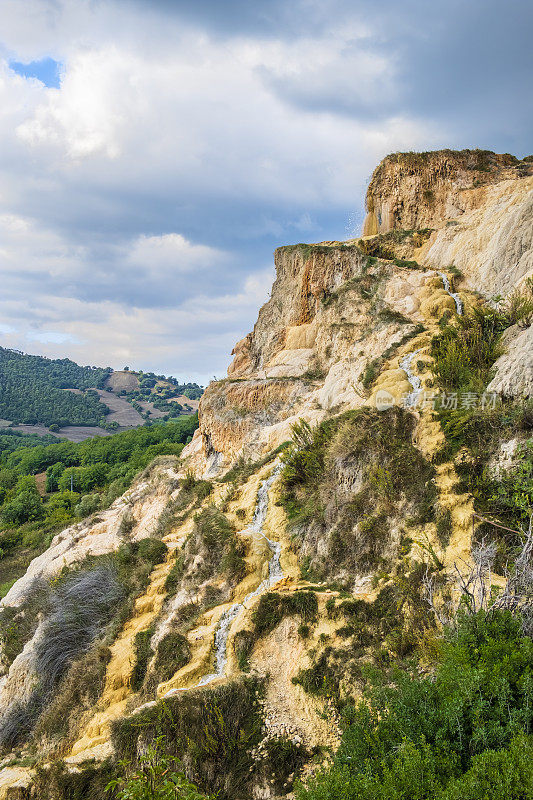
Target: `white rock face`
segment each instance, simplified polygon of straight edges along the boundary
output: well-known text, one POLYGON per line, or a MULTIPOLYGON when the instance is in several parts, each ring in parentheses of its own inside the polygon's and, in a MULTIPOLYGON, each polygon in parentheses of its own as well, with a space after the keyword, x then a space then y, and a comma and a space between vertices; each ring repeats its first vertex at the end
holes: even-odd
POLYGON ((297 349, 284 349, 277 353, 270 361, 267 367, 264 368, 264 376, 268 378, 283 377, 299 377, 305 373, 311 366, 311 360, 315 351, 311 348, 299 348, 297 349))
POLYGON ((519 180, 500 182, 486 189, 485 202, 479 208, 465 213, 456 220, 457 225, 450 221, 434 233, 422 250, 421 261, 436 268, 445 268, 450 265, 456 265, 463 273, 467 286, 489 297, 494 294, 508 294, 517 283, 533 273, 533 176, 519 180))
POLYGON ((504 395, 518 397, 533 397, 533 325, 524 330, 514 326, 504 334, 503 341, 507 351, 495 363, 496 374, 487 388, 487 392, 494 392, 504 395))

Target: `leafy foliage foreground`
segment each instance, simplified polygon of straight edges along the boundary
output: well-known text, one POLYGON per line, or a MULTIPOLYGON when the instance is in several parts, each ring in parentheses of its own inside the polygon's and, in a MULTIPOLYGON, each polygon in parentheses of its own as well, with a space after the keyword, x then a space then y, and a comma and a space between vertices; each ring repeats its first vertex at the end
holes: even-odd
POLYGON ((297 793, 298 800, 408 800, 528 800, 533 797, 533 737, 531 733, 533 702, 533 641, 522 633, 519 620, 506 611, 483 613, 461 619, 457 632, 448 636, 441 645, 435 672, 428 674, 396 672, 391 683, 384 683, 378 672, 371 674, 364 700, 346 712, 346 725, 341 746, 333 762, 297 793))

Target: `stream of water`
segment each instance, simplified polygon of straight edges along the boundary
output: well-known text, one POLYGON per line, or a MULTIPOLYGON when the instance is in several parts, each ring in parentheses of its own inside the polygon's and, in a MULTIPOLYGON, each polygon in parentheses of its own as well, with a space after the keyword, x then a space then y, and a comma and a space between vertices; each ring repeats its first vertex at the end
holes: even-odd
POLYGON ((400 368, 404 370, 413 390, 405 397, 404 403, 406 407, 415 407, 421 390, 421 379, 412 372, 412 360, 420 353, 422 348, 419 349, 408 354, 402 358, 399 364, 400 368))
MULTIPOLYGON (((406 373, 409 382, 413 390, 405 397, 405 407, 415 407, 421 390, 421 379, 412 372, 412 362, 416 355, 421 352, 421 348, 404 356, 399 365, 406 373)), ((457 313, 460 317, 463 313, 463 304, 458 294, 451 291, 450 281, 445 273, 439 271, 439 275, 442 279, 445 291, 454 299, 457 313)))
POLYGON ((453 298, 456 306, 457 315, 461 316, 463 313, 463 304, 458 294, 451 291, 451 287, 450 282, 448 278, 445 273, 441 272, 438 273, 442 280, 445 291, 453 298))
MULTIPOLYGON (((202 677, 196 686, 203 686, 224 675, 227 663, 227 646, 231 625, 250 599, 267 591, 284 577, 280 562, 281 544, 268 539, 263 531, 268 509, 270 488, 276 479, 282 467, 278 466, 269 477, 262 482, 259 488, 252 524, 243 533, 257 534, 264 538, 272 554, 268 564, 268 575, 255 590, 246 595, 242 601, 235 603, 222 614, 216 628, 214 640, 215 648, 215 671, 202 677)), ((176 689, 172 689, 165 696, 175 693, 176 689)))

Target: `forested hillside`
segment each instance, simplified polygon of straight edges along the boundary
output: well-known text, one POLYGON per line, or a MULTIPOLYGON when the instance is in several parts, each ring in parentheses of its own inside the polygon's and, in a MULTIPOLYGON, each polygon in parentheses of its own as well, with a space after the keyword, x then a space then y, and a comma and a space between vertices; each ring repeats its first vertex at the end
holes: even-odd
MULTIPOLYGON (((77 433, 79 440, 87 435, 101 434, 108 430, 114 430, 137 426, 147 420, 170 419, 194 412, 204 389, 196 383, 181 383, 175 378, 148 372, 133 372, 127 367, 122 371, 115 372, 109 367, 80 366, 69 359, 50 359, 0 347, 0 419, 16 425, 35 425, 48 426, 52 434, 67 426, 97 427, 101 430, 77 433)), ((3 444, 14 448, 18 443, 12 440, 3 444)), ((42 430, 35 430, 35 435, 47 434, 42 430)), ((68 430, 64 435, 70 438, 68 430)))
POLYGON ((67 425, 98 425, 105 419, 106 409, 100 401, 96 393, 77 394, 64 390, 69 389, 83 390, 101 387, 110 372, 110 368, 82 367, 68 359, 52 360, 44 357, 23 354, 16 351, 0 348, 0 417, 16 423, 55 425, 61 427, 67 425))
POLYGON ((0 453, 0 595, 4 594, 27 561, 47 545, 57 530, 100 509, 105 508, 129 486, 135 475, 159 455, 179 455, 183 447, 191 438, 198 423, 198 415, 187 415, 176 421, 144 426, 106 437, 98 437, 79 443, 58 440, 54 443, 22 447, 14 451, 5 450, 0 453))

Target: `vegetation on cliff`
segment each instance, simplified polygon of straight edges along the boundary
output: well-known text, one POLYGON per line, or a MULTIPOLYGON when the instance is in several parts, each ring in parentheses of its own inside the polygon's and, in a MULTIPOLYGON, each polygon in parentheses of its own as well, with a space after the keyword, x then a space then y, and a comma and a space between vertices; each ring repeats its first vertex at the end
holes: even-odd
POLYGON ((476 512, 492 521, 495 525, 484 522, 477 526, 476 541, 493 541, 499 549, 498 568, 503 569, 506 562, 511 560, 520 540, 519 530, 526 525, 533 507, 533 451, 531 441, 533 426, 533 404, 531 400, 484 395, 491 378, 495 361, 504 351, 501 334, 512 325, 528 325, 533 311, 533 285, 530 280, 521 291, 516 290, 505 300, 493 305, 477 304, 463 316, 443 320, 440 333, 432 338, 431 353, 434 360, 433 369, 437 385, 448 398, 448 402, 439 404, 437 409, 445 440, 444 445, 436 456, 436 461, 455 460, 455 468, 461 480, 459 488, 473 496, 476 512), (512 459, 502 467, 499 462, 502 454, 501 446, 513 446, 512 459))
POLYGON ((348 581, 355 575, 378 569, 385 570, 396 558, 400 548, 402 535, 407 534, 407 523, 418 524, 432 521, 435 517, 436 491, 433 481, 434 469, 413 444, 414 415, 397 407, 381 413, 366 407, 330 419, 313 428, 303 421, 294 427, 294 445, 283 458, 281 501, 288 515, 295 539, 299 544, 305 575, 311 579, 342 578, 343 571, 348 581), (327 555, 319 555, 317 541, 327 542, 327 555))
POLYGON ((461 618, 457 631, 449 631, 442 640, 434 640, 435 666, 429 674, 421 673, 414 664, 410 671, 397 671, 386 679, 376 670, 369 672, 364 701, 344 710, 345 729, 341 745, 333 763, 297 792, 298 800, 326 800, 334 797, 349 800, 455 800, 523 800, 533 797, 533 740, 531 736, 533 689, 533 642, 522 633, 519 619, 504 611, 461 618))

